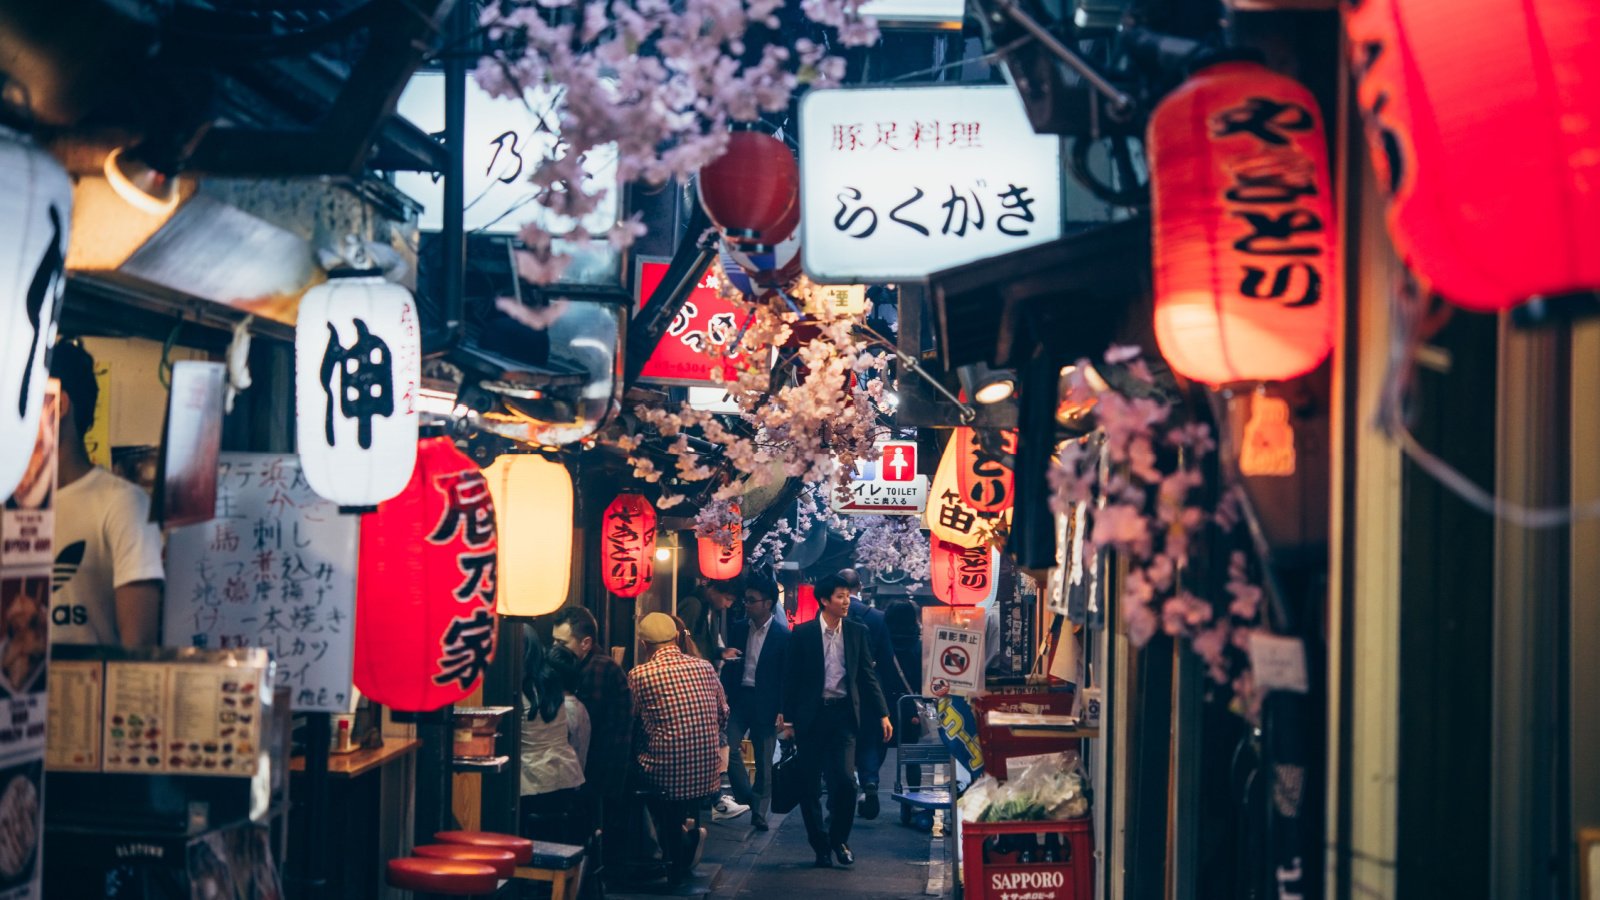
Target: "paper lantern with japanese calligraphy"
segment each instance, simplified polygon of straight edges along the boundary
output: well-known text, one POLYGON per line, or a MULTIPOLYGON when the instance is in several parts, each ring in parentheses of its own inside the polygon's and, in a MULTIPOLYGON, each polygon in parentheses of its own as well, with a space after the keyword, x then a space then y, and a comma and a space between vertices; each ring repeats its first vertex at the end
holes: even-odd
POLYGON ((752 130, 737 130, 730 133, 727 148, 723 155, 701 169, 697 182, 700 201, 708 216, 732 243, 771 247, 788 235, 780 230, 788 220, 791 231, 798 220, 798 167, 794 155, 780 138, 752 130))
POLYGON ((656 544, 657 515, 655 509, 643 496, 636 494, 620 494, 606 509, 602 517, 603 581, 607 590, 619 597, 630 598, 639 596, 649 590, 653 582, 656 544))
POLYGON ((564 465, 537 454, 502 454, 484 472, 496 512, 499 549, 497 611, 502 615, 537 617, 554 611, 563 606, 569 593, 572 559, 574 490, 571 477, 564 465))
POLYGON ((416 458, 421 355, 420 328, 413 298, 407 290, 371 273, 337 274, 306 292, 300 303, 296 326, 295 351, 297 446, 306 480, 317 494, 346 507, 371 507, 398 494, 408 484, 416 458))
POLYGON ((371 699, 401 711, 430 711, 462 699, 475 688, 493 657, 497 627, 495 611, 498 542, 494 507, 486 477, 447 437, 436 437, 419 443, 411 479, 401 492, 361 519, 354 663, 354 684, 371 699))
POLYGON ((1364 0, 1344 3, 1359 106, 1364 112, 1374 165, 1389 193, 1387 228, 1401 258, 1430 289, 1459 306, 1480 311, 1502 311, 1535 296, 1551 298, 1600 290, 1600 115, 1600 4, 1585 0, 1364 0))
POLYGON ((994 584, 998 571, 997 552, 987 546, 964 547, 936 539, 930 541, 932 592, 942 602, 954 606, 974 606, 986 600, 994 591, 994 584))
POLYGON ((953 441, 957 448, 957 477, 961 495, 970 507, 981 513, 998 513, 1010 508, 1014 501, 1014 471, 1017 437, 1016 429, 988 430, 963 427, 956 429, 953 441))
POLYGON ((59 307, 65 284, 64 263, 72 214, 72 184, 65 170, 52 156, 15 133, 0 127, 0 267, 0 433, 6 436, 0 443, 0 497, 9 496, 23 478, 32 456, 48 378, 47 356, 54 341, 59 307))
POLYGON ((1225 62, 1203 68, 1158 105, 1149 122, 1154 268, 1154 329, 1161 354, 1178 374, 1207 384, 1290 379, 1314 370, 1330 353, 1337 325, 1340 273, 1325 135, 1317 102, 1303 85, 1252 62, 1225 62))
MULTIPOLYGON (((697 551, 699 570, 703 577, 713 580, 727 580, 737 576, 743 571, 744 549, 741 535, 742 529, 738 524, 733 524, 732 542, 725 546, 713 538, 707 537, 699 537, 697 543, 697 551)), ((738 515, 738 506, 733 506, 734 515, 738 515)))
POLYGON ((924 514, 924 522, 934 538, 962 547, 972 547, 983 543, 986 534, 1009 525, 1012 514, 1011 506, 1000 512, 980 512, 963 499, 958 475, 959 463, 958 439, 954 437, 946 446, 931 484, 928 502, 924 514))

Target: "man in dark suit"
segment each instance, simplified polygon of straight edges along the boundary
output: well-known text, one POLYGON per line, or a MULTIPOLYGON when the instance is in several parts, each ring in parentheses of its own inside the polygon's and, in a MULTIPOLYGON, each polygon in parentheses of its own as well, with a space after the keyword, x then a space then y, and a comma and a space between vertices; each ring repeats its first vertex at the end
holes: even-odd
POLYGON ((816 866, 851 865, 854 860, 847 842, 855 815, 856 786, 853 775, 855 739, 861 724, 878 721, 885 742, 892 736, 892 726, 868 646, 870 639, 866 626, 846 619, 850 604, 850 588, 844 579, 835 574, 819 580, 815 588, 820 616, 795 628, 787 647, 783 701, 783 735, 795 737, 805 785, 801 809, 810 842, 816 854, 816 866), (824 828, 820 800, 820 777, 828 778, 829 818, 824 828))
POLYGON ((731 753, 729 777, 734 801, 751 807, 751 825, 758 831, 766 831, 771 792, 770 776, 783 690, 785 655, 790 632, 773 614, 778 601, 778 586, 768 578, 753 575, 746 580, 742 591, 747 617, 730 625, 727 654, 734 654, 723 663, 722 678, 731 711, 726 735, 731 753), (744 735, 748 734, 756 757, 753 787, 737 753, 744 735))
MULTIPOLYGON (((879 786, 880 774, 886 755, 886 740, 881 739, 877 722, 863 721, 857 737, 855 764, 862 797, 857 813, 864 819, 876 819, 880 811, 879 786)), ((859 622, 867 627, 869 634, 869 649, 880 685, 887 679, 886 669, 892 666, 893 645, 884 612, 863 602, 862 597, 862 583, 858 574, 853 568, 845 568, 838 573, 851 590, 850 620, 859 622)))

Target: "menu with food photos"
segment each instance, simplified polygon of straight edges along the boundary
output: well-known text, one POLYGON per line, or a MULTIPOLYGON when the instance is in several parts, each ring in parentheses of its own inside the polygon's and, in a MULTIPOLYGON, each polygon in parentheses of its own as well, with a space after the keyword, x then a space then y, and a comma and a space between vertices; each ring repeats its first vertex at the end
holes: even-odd
POLYGON ((103 772, 158 772, 164 769, 162 750, 169 732, 168 700, 171 669, 165 665, 135 662, 111 662, 106 665, 106 683, 103 730, 104 761, 103 772))
POLYGON ((224 776, 253 776, 257 771, 263 725, 262 695, 269 687, 266 667, 189 661, 170 663, 129 661, 106 663, 102 771, 224 776))

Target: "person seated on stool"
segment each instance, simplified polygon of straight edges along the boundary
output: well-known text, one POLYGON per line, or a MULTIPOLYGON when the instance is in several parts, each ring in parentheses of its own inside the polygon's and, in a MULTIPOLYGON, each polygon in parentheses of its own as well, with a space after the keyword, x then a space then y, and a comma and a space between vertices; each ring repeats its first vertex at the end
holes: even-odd
POLYGON ((893 728, 869 650, 869 629, 848 619, 851 589, 845 579, 833 574, 820 580, 815 587, 820 616, 795 628, 787 645, 783 702, 782 737, 795 739, 804 787, 800 806, 817 867, 850 866, 855 860, 847 843, 856 811, 856 788, 853 775, 855 742, 861 724, 878 721, 884 742, 892 738, 893 728), (825 827, 820 804, 821 777, 828 780, 829 817, 825 827))
POLYGON ((644 783, 653 792, 646 800, 668 868, 669 883, 675 886, 687 882, 699 858, 706 832, 695 823, 701 801, 719 790, 728 710, 722 687, 710 662, 687 655, 677 645, 681 630, 672 617, 655 611, 641 619, 637 633, 647 648, 648 658, 627 674, 636 716, 643 733, 642 748, 635 759, 644 783))

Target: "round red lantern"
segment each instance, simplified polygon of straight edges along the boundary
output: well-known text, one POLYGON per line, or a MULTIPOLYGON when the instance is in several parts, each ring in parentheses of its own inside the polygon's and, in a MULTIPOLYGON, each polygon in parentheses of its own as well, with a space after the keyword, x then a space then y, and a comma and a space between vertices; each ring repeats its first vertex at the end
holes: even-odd
POLYGON ((1349 45, 1358 79, 1357 102, 1364 112, 1375 168, 1390 193, 1387 228, 1400 256, 1428 288, 1461 307, 1482 311, 1504 310, 1537 295, 1549 297, 1600 290, 1600 134, 1600 60, 1594 44, 1600 33, 1600 5, 1590 0, 1364 0, 1345 4, 1349 45))
MULTIPOLYGON (((699 537, 697 544, 697 551, 699 570, 702 576, 711 580, 727 580, 738 576, 743 568, 743 547, 740 524, 735 522, 731 527, 733 533, 731 542, 727 547, 710 537, 699 537)), ((738 516, 738 506, 733 506, 733 513, 738 516)))
POLYGON ((794 231, 799 215, 798 188, 798 168, 794 155, 780 138, 752 130, 738 130, 730 133, 726 153, 700 170, 698 181, 698 195, 707 215, 729 240, 734 243, 773 246, 794 231))
POLYGON ((959 490, 968 507, 980 513, 998 513, 1010 508, 1014 501, 1014 464, 1017 442, 1017 430, 983 430, 963 427, 956 429, 954 440, 957 447, 957 474, 959 490))
POLYGON ((992 593, 995 574, 995 553, 985 545, 967 548, 940 540, 935 537, 930 540, 932 590, 935 596, 943 602, 953 606, 974 606, 984 601, 992 593))
POLYGON ((602 516, 603 582, 611 593, 624 598, 637 597, 648 591, 653 582, 657 521, 656 511, 647 499, 637 494, 621 494, 615 498, 602 516))
POLYGON ((415 468, 405 489, 363 518, 361 525, 354 658, 354 682, 362 693, 387 706, 400 711, 432 711, 461 699, 473 691, 493 657, 496 641, 497 529, 488 482, 476 464, 443 436, 419 442, 415 468))
POLYGON ((1150 119, 1148 138, 1152 191, 1155 333, 1161 353, 1176 373, 1207 384, 1290 379, 1314 370, 1331 351, 1337 326, 1340 273, 1324 128, 1315 99, 1300 83, 1251 62, 1225 62, 1206 67, 1161 102, 1150 119))

